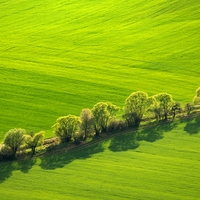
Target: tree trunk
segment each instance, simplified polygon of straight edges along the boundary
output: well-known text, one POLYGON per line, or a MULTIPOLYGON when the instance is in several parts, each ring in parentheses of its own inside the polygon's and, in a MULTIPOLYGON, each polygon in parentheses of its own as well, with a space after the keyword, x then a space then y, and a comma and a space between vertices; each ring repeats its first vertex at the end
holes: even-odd
POLYGON ((141 120, 141 118, 137 117, 135 119, 135 126, 138 127, 139 127, 141 120))
POLYGON ((35 147, 31 147, 32 151, 32 155, 35 155, 35 151, 36 147, 34 146, 35 147))
POLYGON ((107 131, 107 128, 106 127, 102 127, 102 132, 106 133, 105 132, 107 131))
POLYGON ((14 147, 12 148, 13 152, 13 158, 16 158, 17 148, 18 147, 14 147))
POLYGON ((167 113, 164 113, 164 119, 167 120, 168 118, 168 117, 167 113))
POLYGON ((176 111, 174 109, 173 114, 173 121, 176 115, 176 111))

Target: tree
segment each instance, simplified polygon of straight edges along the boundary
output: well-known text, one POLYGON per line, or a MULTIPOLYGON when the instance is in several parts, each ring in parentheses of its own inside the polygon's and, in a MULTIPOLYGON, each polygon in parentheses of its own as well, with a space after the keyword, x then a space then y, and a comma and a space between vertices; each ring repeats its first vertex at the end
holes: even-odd
POLYGON ((168 116, 171 110, 172 110, 172 106, 174 105, 174 102, 171 95, 166 93, 161 93, 159 94, 158 94, 154 96, 157 102, 157 108, 159 109, 159 113, 161 117, 163 117, 166 121, 168 118, 168 116))
POLYGON ((196 91, 196 95, 193 100, 193 101, 195 105, 199 105, 200 103, 200 86, 196 91))
POLYGON ((12 149, 13 157, 16 157, 16 153, 17 151, 24 142, 24 136, 26 132, 24 129, 18 128, 13 129, 9 130, 6 134, 3 142, 4 144, 12 149))
POLYGON ((175 102, 173 105, 171 111, 172 109, 172 117, 174 121, 175 115, 176 117, 177 112, 180 112, 181 110, 181 106, 179 102, 175 102))
POLYGON ((35 154, 35 150, 37 146, 41 146, 43 144, 44 140, 44 133, 45 135, 44 131, 41 131, 35 134, 32 132, 27 135, 25 135, 25 142, 29 148, 31 148, 33 156, 35 154))
POLYGON ((133 92, 126 100, 124 109, 125 113, 123 116, 126 120, 129 126, 134 126, 132 125, 139 126, 140 123, 145 112, 149 106, 149 101, 150 103, 148 96, 145 92, 139 91, 135 92, 133 92))
POLYGON ((83 135, 84 141, 93 131, 94 121, 94 117, 91 110, 89 109, 83 109, 80 115, 81 124, 81 128, 80 126, 82 133, 83 131, 83 135))
POLYGON ((3 159, 9 159, 13 157, 13 153, 12 149, 4 144, 0 144, 0 161, 3 157, 3 159))
POLYGON ((188 116, 192 110, 192 106, 189 102, 185 104, 185 110, 188 116))
POLYGON ((151 96, 152 101, 151 108, 150 106, 150 111, 154 112, 155 116, 155 117, 157 121, 161 119, 162 115, 160 104, 156 99, 154 95, 152 98, 151 96))
POLYGON ((117 106, 111 103, 107 102, 99 102, 93 106, 92 111, 94 118, 94 127, 96 134, 97 135, 98 135, 102 132, 106 132, 109 124, 111 120, 115 118, 116 112, 120 109, 117 106))
POLYGON ((54 131, 54 132, 61 140, 63 142, 67 141, 68 142, 72 140, 75 133, 79 130, 79 126, 81 122, 79 117, 78 117, 74 115, 67 115, 69 116, 64 116, 59 118, 56 120, 56 124, 53 125, 54 131))

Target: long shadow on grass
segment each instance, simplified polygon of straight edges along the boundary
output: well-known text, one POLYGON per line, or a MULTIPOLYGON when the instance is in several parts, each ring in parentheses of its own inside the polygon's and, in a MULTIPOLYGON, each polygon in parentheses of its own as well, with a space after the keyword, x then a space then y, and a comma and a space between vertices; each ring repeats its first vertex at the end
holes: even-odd
POLYGON ((200 117, 198 117, 196 118, 188 121, 188 122, 184 128, 184 132, 185 131, 190 134, 193 135, 191 134, 196 134, 200 132, 200 117))
POLYGON ((6 180, 11 176, 12 176, 13 169, 14 171, 15 169, 15 168, 12 163, 13 162, 1 162, 0 165, 0 183, 4 182, 6 180))
POLYGON ((136 149, 139 145, 138 141, 136 139, 136 134, 134 133, 127 133, 129 134, 125 134, 118 136, 114 137, 111 141, 109 148, 110 150, 114 152, 125 151, 132 149, 136 149))
POLYGON ((17 170, 19 170, 24 173, 28 173, 30 169, 31 169, 34 164, 35 166, 36 160, 36 158, 29 158, 31 159, 21 160, 17 161, 17 170))
POLYGON ((155 142, 155 141, 163 138, 165 132, 168 132, 174 129, 177 125, 178 124, 174 122, 164 121, 159 121, 161 122, 156 122, 141 131, 138 131, 137 133, 137 137, 136 137, 138 141, 140 141, 144 140, 150 142, 155 142))
POLYGON ((164 121, 159 121, 161 122, 156 122, 151 124, 147 127, 142 130, 139 130, 136 132, 129 133, 114 137, 111 141, 109 148, 110 150, 115 152, 120 151, 126 151, 130 149, 137 149, 135 148, 139 147, 139 141, 146 140, 144 141, 153 142, 163 138, 165 132, 168 132, 175 128, 178 125, 174 122, 164 121))
POLYGON ((19 170, 23 172, 24 173, 28 173, 29 171, 36 162, 36 159, 32 158, 33 159, 29 159, 17 161, 1 162, 0 163, 0 183, 2 183, 8 179, 8 178, 12 176, 13 171, 19 170))
POLYGON ((85 148, 63 152, 62 153, 49 155, 41 158, 41 163, 40 165, 42 169, 51 170, 53 170, 57 168, 61 168, 77 159, 86 159, 92 157, 93 154, 99 153, 104 151, 104 149, 101 142, 97 144, 95 144, 86 148, 85 148))

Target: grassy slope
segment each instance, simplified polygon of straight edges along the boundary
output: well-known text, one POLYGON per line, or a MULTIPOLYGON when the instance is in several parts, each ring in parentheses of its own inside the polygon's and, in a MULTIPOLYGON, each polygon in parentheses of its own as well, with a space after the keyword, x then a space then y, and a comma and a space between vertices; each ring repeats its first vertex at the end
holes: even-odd
POLYGON ((187 1, 175 0, 171 1, 161 0, 140 0, 136 1, 126 0, 115 1, 111 0, 94 1, 82 0, 77 1, 51 0, 22 0, 12 1, 0 0, 0 88, 0 106, 1 114, 0 141, 3 137, 5 132, 14 127, 20 127, 35 131, 48 130, 59 116, 70 114, 79 114, 82 108, 89 107, 100 101, 110 101, 122 107, 126 97, 132 92, 138 90, 147 91, 150 95, 162 92, 172 93, 174 99, 183 103, 191 101, 200 82, 200 77, 198 77, 200 52, 199 38, 200 24, 200 2, 196 0, 187 1))
POLYGON ((200 161, 199 159, 200 149, 199 145, 200 141, 200 118, 196 119, 158 126, 142 131, 142 135, 146 135, 146 141, 140 141, 138 147, 135 145, 132 132, 131 134, 115 137, 112 139, 92 146, 85 149, 62 153, 63 154, 49 156, 45 158, 37 158, 37 160, 21 161, 10 163, 0 164, 0 191, 2 200, 11 199, 76 199, 115 199, 149 199, 164 199, 178 200, 182 199, 195 200, 199 199, 200 193, 200 161), (159 140, 158 138, 164 138, 159 140))

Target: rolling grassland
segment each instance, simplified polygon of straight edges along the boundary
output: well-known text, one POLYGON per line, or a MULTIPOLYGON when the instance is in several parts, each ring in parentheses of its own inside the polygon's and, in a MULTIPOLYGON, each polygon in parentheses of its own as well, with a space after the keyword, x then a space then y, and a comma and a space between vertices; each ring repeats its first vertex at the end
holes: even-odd
MULTIPOLYGON (((59 116, 70 114, 80 115, 82 108, 91 107, 99 101, 109 101, 122 107, 127 96, 134 91, 141 90, 151 95, 161 92, 167 92, 173 95, 174 99, 183 104, 193 99, 196 88, 200 86, 199 66, 200 56, 200 42, 199 38, 200 26, 200 0, 175 0, 171 1, 163 0, 139 0, 135 1, 127 0, 107 0, 97 1, 81 0, 77 1, 73 0, 33 0, 0 0, 0 113, 0 141, 4 136, 5 132, 12 128, 19 127, 32 131, 49 130, 59 116)), ((52 135, 51 131, 47 131, 47 137, 52 135)))
POLYGON ((79 200, 93 199, 102 200, 107 199, 111 200, 140 199, 164 200, 168 199, 173 200, 195 200, 199 199, 200 193, 200 149, 199 145, 200 141, 200 117, 197 118, 178 121, 171 123, 165 123, 160 126, 153 126, 137 132, 140 137, 140 141, 135 140, 135 133, 131 133, 114 137, 110 139, 79 150, 75 149, 57 154, 53 154, 46 157, 34 158, 30 160, 0 163, 0 188, 1 200, 20 199, 48 200, 53 199, 81 199, 79 200))

